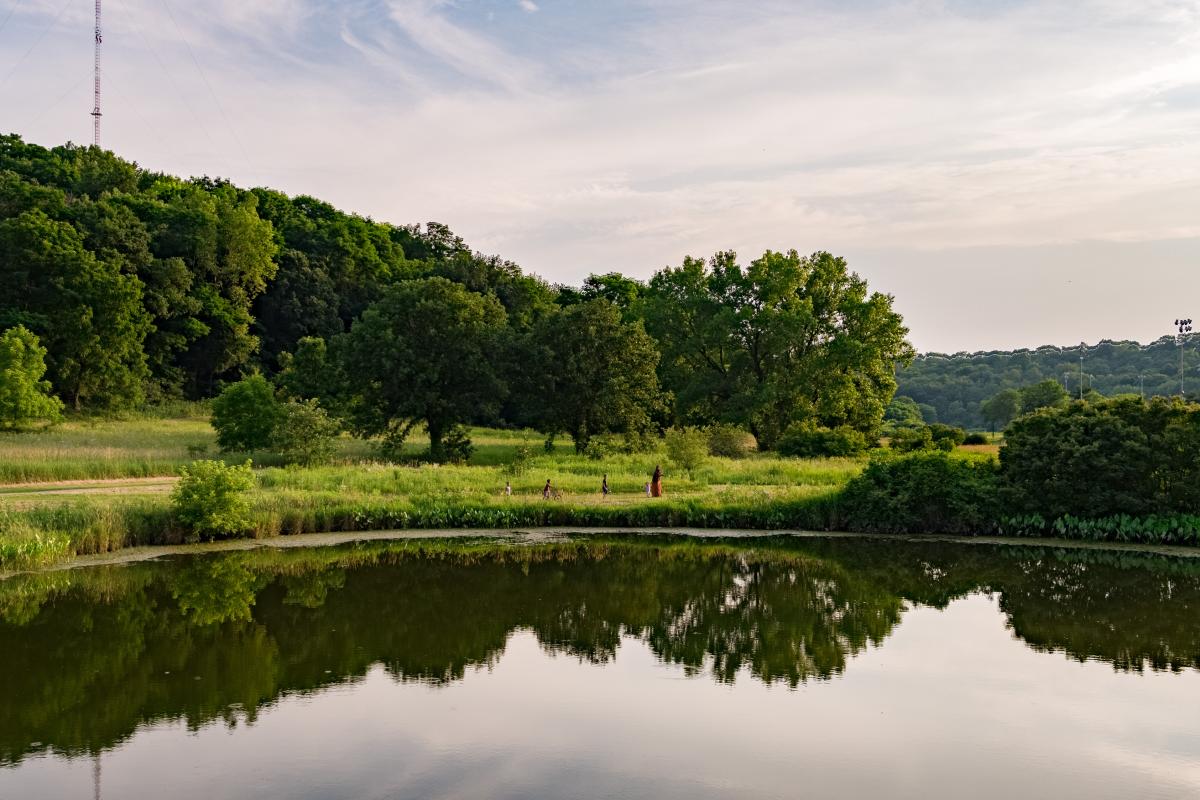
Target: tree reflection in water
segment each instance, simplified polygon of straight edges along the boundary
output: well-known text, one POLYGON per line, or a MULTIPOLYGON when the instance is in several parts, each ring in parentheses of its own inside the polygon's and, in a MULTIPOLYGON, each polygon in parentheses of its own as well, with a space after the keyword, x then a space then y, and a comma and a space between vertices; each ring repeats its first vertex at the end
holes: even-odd
POLYGON ((392 542, 306 550, 265 550, 183 557, 157 562, 27 575, 0 582, 0 766, 46 749, 69 756, 97 753, 126 739, 143 723, 180 719, 193 729, 218 719, 233 727, 283 698, 362 678, 377 663, 397 680, 441 684, 462 679, 468 668, 496 664, 512 631, 531 630, 545 650, 600 664, 616 658, 623 636, 642 639, 659 659, 728 683, 742 676, 789 685, 835 677, 867 644, 880 645, 898 623, 907 603, 943 607, 954 599, 982 591, 996 594, 1014 632, 1032 648, 1110 662, 1116 670, 1200 668, 1200 561, 1102 551, 948 544, 857 538, 694 541, 662 537, 633 537, 531 546, 456 542, 392 542))

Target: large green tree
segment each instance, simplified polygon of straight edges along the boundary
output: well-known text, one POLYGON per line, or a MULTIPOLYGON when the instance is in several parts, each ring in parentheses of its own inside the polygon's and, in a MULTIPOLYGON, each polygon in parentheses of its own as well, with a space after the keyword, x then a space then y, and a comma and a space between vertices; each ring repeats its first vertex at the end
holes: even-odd
POLYGON ((1029 413, 1044 408, 1064 407, 1069 401, 1069 395, 1060 383, 1054 379, 1047 379, 1034 384, 1023 387, 1019 390, 1021 401, 1021 413, 1029 413))
POLYGON ((571 435, 578 453, 584 451, 593 435, 612 432, 627 433, 646 432, 655 416, 663 409, 663 395, 655 372, 660 356, 654 341, 639 322, 624 322, 617 306, 607 300, 597 299, 571 306, 541 321, 532 334, 534 344, 528 357, 528 368, 536 377, 532 384, 534 394, 526 401, 538 409, 535 415, 539 429, 549 435, 564 433, 571 435))
POLYGON ((660 342, 664 356, 661 371, 664 385, 676 394, 678 417, 687 422, 729 421, 747 425, 763 446, 771 446, 791 423, 806 422, 829 427, 850 426, 865 432, 875 432, 895 389, 894 369, 913 356, 900 315, 893 310, 891 296, 869 292, 865 281, 849 270, 844 260, 823 251, 807 256, 769 251, 743 268, 733 252, 719 253, 707 262, 689 257, 681 267, 662 270, 652 278, 642 304, 648 331, 660 342))
POLYGON ((355 322, 350 332, 335 339, 331 355, 344 379, 340 383, 347 396, 351 424, 362 434, 384 435, 393 449, 399 446, 416 423, 424 423, 429 433, 431 459, 444 459, 444 437, 453 426, 495 413, 507 390, 503 376, 506 324, 504 308, 494 296, 477 294, 444 278, 429 278, 395 284, 355 322))
POLYGON ((16 326, 0 334, 0 429, 21 429, 35 422, 56 422, 61 418, 62 402, 52 395, 50 383, 43 379, 46 371, 45 359, 46 351, 32 332, 22 326, 16 326))
POLYGON ((983 402, 980 408, 981 415, 985 421, 991 425, 993 432, 997 429, 1004 429, 1022 412, 1022 395, 1017 389, 1004 389, 983 402))
POLYGON ((260 344, 252 329, 252 305, 276 273, 276 243, 271 225, 257 215, 256 196, 220 182, 203 181, 187 182, 158 176, 140 193, 127 201, 151 233, 151 249, 158 262, 145 281, 161 293, 153 299, 166 313, 155 321, 161 335, 151 340, 166 350, 151 360, 163 367, 162 381, 193 397, 212 396, 219 379, 236 377, 249 362, 260 344))
POLYGON ((68 223, 51 219, 38 209, 0 222, 0 325, 23 324, 38 335, 47 348, 52 382, 57 392, 77 409, 87 402, 114 407, 139 403, 148 374, 143 344, 151 324, 142 304, 142 285, 134 275, 123 274, 119 263, 99 258, 85 247, 79 232, 68 223))

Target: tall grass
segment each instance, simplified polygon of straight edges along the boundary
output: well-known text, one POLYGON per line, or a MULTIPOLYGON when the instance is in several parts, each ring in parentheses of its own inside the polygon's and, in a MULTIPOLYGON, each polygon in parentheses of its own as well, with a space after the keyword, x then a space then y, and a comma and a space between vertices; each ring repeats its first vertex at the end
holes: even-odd
MULTIPOLYGON (((78 417, 52 428, 28 432, 0 434, 0 484, 169 476, 177 474, 179 468, 198 458, 216 458, 239 463, 250 457, 258 464, 283 463, 277 455, 269 453, 220 453, 216 443, 216 436, 206 416, 165 418, 138 416, 128 419, 78 417)), ((369 443, 345 438, 340 440, 339 459, 353 461, 369 457, 371 450, 369 443)))
MULTIPOLYGON (((788 529, 830 529, 835 519, 836 490, 799 490, 779 496, 760 495, 663 498, 624 503, 545 501, 526 498, 444 497, 431 494, 407 496, 281 489, 254 492, 250 538, 304 533, 401 529, 508 528, 573 526, 650 528, 669 527, 788 529)), ((115 501, 109 498, 88 498, 0 513, 0 569, 11 570, 39 566, 73 555, 100 553, 135 545, 180 543, 187 533, 174 522, 168 499, 155 498, 115 501)))
MULTIPOLYGON (((220 453, 205 403, 178 404, 169 409, 126 414, 122 418, 78 416, 47 430, 0 435, 0 484, 172 476, 196 458, 218 458, 237 463, 251 457, 257 466, 279 465, 283 461, 273 453, 220 453)), ((505 479, 499 469, 512 461, 519 446, 532 449, 537 455, 530 464, 531 471, 520 479, 522 491, 539 491, 548 477, 559 489, 575 494, 598 491, 601 477, 608 473, 610 486, 619 491, 636 491, 642 487, 658 464, 662 464, 670 477, 667 490, 690 491, 703 486, 734 485, 841 485, 862 468, 857 461, 845 459, 806 461, 784 460, 767 454, 740 460, 713 459, 696 470, 691 481, 672 476, 669 462, 662 450, 634 455, 613 455, 598 461, 576 456, 569 441, 557 442, 549 454, 543 451, 543 436, 531 431, 511 431, 475 428, 470 433, 476 449, 469 466, 486 470, 472 479, 476 486, 502 489, 505 479)), ((335 463, 369 465, 377 455, 377 444, 342 436, 337 443, 335 463)), ((406 443, 405 454, 414 464, 429 442, 418 432, 406 443)), ((435 477, 429 489, 445 490, 435 477)))
POLYGON ((47 565, 73 555, 101 553, 141 544, 174 543, 183 540, 174 528, 171 513, 167 503, 138 500, 113 502, 110 498, 107 502, 90 500, 51 504, 16 510, 0 510, 0 569, 23 569, 47 565))

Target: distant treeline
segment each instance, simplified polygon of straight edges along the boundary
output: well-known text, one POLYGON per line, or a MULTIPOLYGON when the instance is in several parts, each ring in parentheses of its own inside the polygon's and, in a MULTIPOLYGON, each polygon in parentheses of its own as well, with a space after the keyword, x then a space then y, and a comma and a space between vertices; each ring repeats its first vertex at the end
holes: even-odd
MULTIPOLYGON (((986 421, 980 411, 980 404, 1005 389, 1021 389, 1049 379, 1062 383, 1072 397, 1078 397, 1080 386, 1080 347, 1043 346, 1033 350, 997 351, 948 354, 929 353, 918 356, 909 366, 898 371, 898 395, 911 397, 921 406, 926 422, 938 422, 970 428, 985 428, 986 421)), ((1085 394, 1093 390, 1105 396, 1143 393, 1147 396, 1178 396, 1180 392, 1180 351, 1173 336, 1165 336, 1148 345, 1130 341, 1103 341, 1083 349, 1083 386, 1085 394)), ((1200 357, 1190 342, 1185 348, 1185 384, 1189 397, 1200 389, 1200 357)))
POLYGON ((273 377, 330 348, 345 408, 361 411, 355 423, 363 430, 397 435, 419 420, 440 432, 462 422, 531 426, 571 435, 580 447, 595 433, 642 434, 652 427, 737 423, 769 448, 790 427, 848 428, 874 435, 895 389, 895 365, 913 356, 891 297, 872 293, 841 259, 829 254, 768 253, 746 264, 729 251, 662 270, 645 283, 614 273, 589 278, 580 288, 551 285, 503 258, 475 253, 443 224, 394 225, 344 213, 319 200, 205 178, 185 180, 146 170, 95 147, 43 147, 0 135, 0 331, 23 326, 45 347, 45 378, 68 408, 109 408, 215 395, 224 385, 257 371, 273 377), (346 397, 346 387, 362 387, 363 397, 346 397))

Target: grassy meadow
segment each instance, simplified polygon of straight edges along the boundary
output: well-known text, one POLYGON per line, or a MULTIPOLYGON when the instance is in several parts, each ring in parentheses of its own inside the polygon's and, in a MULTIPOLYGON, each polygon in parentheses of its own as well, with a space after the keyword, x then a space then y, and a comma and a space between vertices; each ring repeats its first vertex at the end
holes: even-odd
POLYGON ((252 494, 253 536, 390 528, 517 527, 544 525, 750 527, 759 528, 828 527, 830 498, 863 467, 856 459, 784 459, 767 453, 741 459, 711 458, 689 475, 676 469, 662 451, 594 459, 576 455, 569 441, 560 441, 547 453, 540 435, 532 431, 471 430, 475 451, 469 465, 418 465, 414 457, 428 445, 418 434, 407 445, 415 460, 408 466, 380 462, 373 443, 342 436, 334 463, 317 467, 280 466, 276 455, 261 453, 220 453, 204 407, 192 407, 170 416, 120 419, 74 419, 49 430, 0 436, 0 570, 47 564, 71 555, 109 551, 132 545, 184 541, 170 514, 170 488, 179 468, 201 457, 254 462, 258 483, 252 494), (644 487, 657 464, 663 465, 665 498, 646 498, 644 487), (533 453, 518 475, 510 469, 520 446, 533 453), (549 478, 559 496, 543 501, 541 488, 549 478), (605 498, 599 489, 606 474, 611 494, 605 498), (504 494, 505 481, 512 482, 512 496, 504 494))

